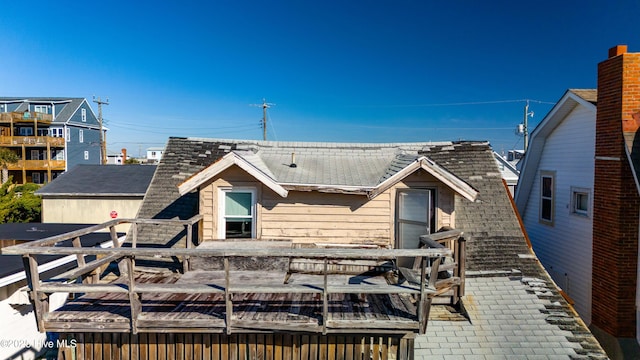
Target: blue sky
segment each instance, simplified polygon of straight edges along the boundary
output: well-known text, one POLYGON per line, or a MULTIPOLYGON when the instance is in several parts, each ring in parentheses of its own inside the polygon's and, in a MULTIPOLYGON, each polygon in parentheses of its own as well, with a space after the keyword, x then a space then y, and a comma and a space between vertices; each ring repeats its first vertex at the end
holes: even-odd
POLYGON ((489 140, 497 151, 522 147, 522 138, 513 134, 523 115, 524 99, 532 99, 530 109, 536 113, 530 124, 536 125, 568 88, 595 88, 597 63, 606 58, 609 47, 627 43, 630 52, 640 51, 637 20, 640 15, 639 0, 603 1, 345 1, 95 1, 6 1, 0 10, 0 80, 3 96, 33 96, 108 97, 111 104, 103 108, 110 152, 125 148, 135 156, 152 146, 163 146, 170 136, 262 139, 261 108, 249 106, 263 100, 277 104, 269 110, 269 140, 383 142, 459 140, 489 140))

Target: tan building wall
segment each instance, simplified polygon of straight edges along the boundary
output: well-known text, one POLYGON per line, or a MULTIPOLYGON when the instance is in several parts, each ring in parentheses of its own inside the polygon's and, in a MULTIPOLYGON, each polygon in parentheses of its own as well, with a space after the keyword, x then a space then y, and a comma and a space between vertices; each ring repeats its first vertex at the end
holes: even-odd
MULTIPOLYGON (((65 223, 98 224, 112 220, 110 215, 112 210, 117 212, 117 218, 135 218, 142 201, 142 197, 138 198, 80 198, 66 199, 58 198, 54 199, 50 198, 43 198, 42 203, 42 223, 65 223)), ((117 227, 117 231, 122 232, 127 232, 129 225, 121 225, 117 227)))
POLYGON ((257 215, 256 236, 260 239, 286 239, 295 242, 336 243, 365 243, 394 246, 396 190, 406 188, 436 188, 436 229, 446 226, 455 227, 454 218, 454 192, 421 169, 393 187, 371 200, 363 195, 334 194, 317 192, 290 191, 286 198, 281 197, 237 167, 232 167, 214 178, 200 189, 200 213, 204 215, 202 235, 204 241, 217 239, 219 187, 254 187, 257 191, 257 215))

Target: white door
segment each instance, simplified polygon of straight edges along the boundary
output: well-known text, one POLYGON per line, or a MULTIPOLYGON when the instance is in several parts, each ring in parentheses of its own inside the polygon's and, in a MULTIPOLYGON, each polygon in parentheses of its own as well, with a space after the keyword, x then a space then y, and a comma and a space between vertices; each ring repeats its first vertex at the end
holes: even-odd
MULTIPOLYGON (((399 190, 397 197, 396 228, 396 248, 403 249, 418 249, 420 242, 419 236, 431 233, 430 225, 431 190, 420 190, 412 189, 410 190, 399 190)), ((398 266, 410 267, 413 266, 413 258, 398 259, 398 266)))

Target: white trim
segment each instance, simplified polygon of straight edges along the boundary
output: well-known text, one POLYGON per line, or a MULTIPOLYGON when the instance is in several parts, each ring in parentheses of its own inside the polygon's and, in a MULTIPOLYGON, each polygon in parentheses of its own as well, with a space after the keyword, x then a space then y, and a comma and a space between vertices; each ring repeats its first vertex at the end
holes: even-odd
POLYGON ((216 162, 193 176, 178 186, 178 189, 181 196, 195 190, 212 178, 232 166, 235 165, 239 167, 247 172, 259 181, 284 198, 288 196, 288 191, 273 179, 269 176, 235 153, 231 152, 221 158, 216 162))
POLYGON ((595 158, 596 160, 611 161, 621 161, 621 158, 619 157, 614 157, 600 156, 596 156, 595 158))
POLYGON ((228 218, 225 213, 226 209, 225 205, 226 193, 229 192, 246 192, 251 193, 251 217, 252 221, 251 238, 257 238, 257 189, 254 187, 241 187, 222 187, 218 188, 218 220, 217 229, 219 239, 226 239, 226 219, 228 218))
POLYGON ((389 178, 378 185, 374 190, 369 193, 369 198, 372 199, 381 193, 385 191, 402 180, 409 175, 419 169, 423 169, 444 184, 468 200, 473 202, 477 198, 478 192, 469 185, 446 170, 437 165, 436 163, 426 157, 422 156, 389 178))

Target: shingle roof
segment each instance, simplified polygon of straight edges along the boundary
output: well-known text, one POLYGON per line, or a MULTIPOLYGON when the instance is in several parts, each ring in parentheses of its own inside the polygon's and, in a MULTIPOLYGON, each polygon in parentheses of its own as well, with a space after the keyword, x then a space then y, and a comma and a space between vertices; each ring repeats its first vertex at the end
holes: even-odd
POLYGON ((52 196, 135 196, 139 197, 144 196, 156 169, 155 165, 79 165, 59 176, 51 182, 35 192, 42 197, 52 196))
POLYGON ((597 89, 569 89, 569 90, 583 99, 595 105, 597 104, 597 89))
MULTIPOLYGON (((382 166, 382 161, 374 157, 370 166, 384 178, 417 156, 425 156, 474 187, 479 193, 475 202, 456 196, 456 227, 464 231, 467 239, 467 275, 471 285, 479 284, 481 289, 492 289, 500 299, 489 306, 489 302, 471 304, 476 288, 470 285, 467 294, 467 304, 475 306, 469 310, 471 316, 483 316, 487 308, 495 312, 490 315, 497 319, 508 319, 511 323, 521 325, 535 320, 539 331, 530 330, 514 331, 512 336, 504 338, 514 342, 502 344, 496 351, 512 351, 508 355, 514 355, 522 345, 514 340, 520 339, 555 349, 560 354, 569 354, 573 357, 587 355, 597 358, 606 358, 598 343, 561 295, 528 246, 490 147, 486 142, 448 142, 442 143, 383 144, 286 143, 289 149, 312 149, 317 154, 335 158, 338 163, 352 164, 339 156, 344 152, 358 157, 358 149, 376 149, 393 148, 395 156, 386 158, 387 162, 382 166), (526 286, 504 286, 508 279, 519 281, 526 286), (563 337, 555 341, 543 341, 546 335, 563 337), (397 152, 399 148, 412 150, 406 153, 397 152), (536 319, 545 319, 542 323, 536 319)), ((139 212, 139 218, 175 218, 186 219, 198 213, 198 194, 190 193, 180 197, 177 185, 233 150, 255 151, 256 141, 171 138, 139 212)), ((170 246, 184 241, 185 231, 183 227, 139 226, 138 243, 149 243, 170 246)), ((481 330, 471 322, 470 327, 479 334, 466 336, 469 346, 478 345, 478 351, 485 349, 487 340, 480 334, 500 332, 502 323, 485 321, 481 330)), ((316 168, 331 172, 328 176, 337 179, 341 177, 348 181, 368 178, 369 174, 352 174, 351 168, 345 166, 334 169, 316 168)), ((460 345, 444 338, 436 351, 429 350, 429 354, 449 354, 460 345)), ((266 163, 289 165, 291 159, 287 149, 286 154, 267 156, 266 163)), ((299 163, 305 167, 317 157, 310 155, 299 163)), ((280 147, 281 143, 270 143, 280 147)), ((296 154, 296 164, 300 161, 296 154)))

